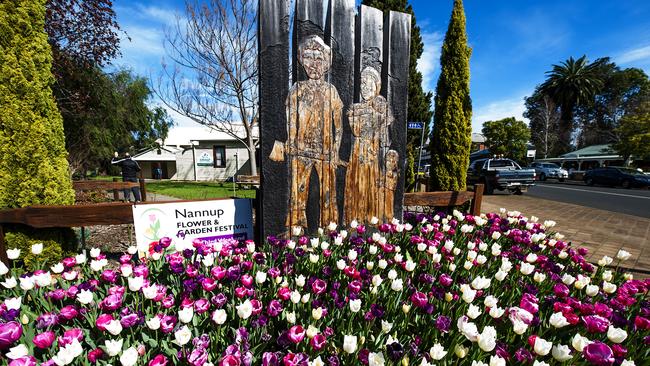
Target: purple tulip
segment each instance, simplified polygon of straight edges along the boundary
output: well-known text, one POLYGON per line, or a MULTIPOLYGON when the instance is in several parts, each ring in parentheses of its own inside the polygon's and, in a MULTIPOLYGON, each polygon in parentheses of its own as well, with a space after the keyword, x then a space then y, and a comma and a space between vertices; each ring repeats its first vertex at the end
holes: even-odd
POLYGON ((450 286, 453 282, 453 280, 450 276, 446 274, 443 274, 439 276, 438 280, 440 283, 442 285, 446 287, 450 286))
POLYGON ((283 308, 282 303, 281 305, 280 301, 273 299, 275 300, 271 300, 268 306, 267 310, 267 314, 272 317, 276 317, 277 316, 282 312, 283 308))
POLYGON ((262 366, 279 366, 277 354, 270 352, 265 352, 262 357, 262 366))
POLYGON ((322 279, 318 279, 313 282, 311 287, 314 294, 318 295, 321 294, 326 291, 327 287, 327 283, 323 280, 322 279))
POLYGON ((425 307, 428 303, 427 295, 421 292, 417 291, 411 295, 410 299, 413 304, 417 307, 421 308, 425 307))
POLYGON ((604 343, 596 341, 586 346, 583 350, 583 354, 586 360, 590 362, 591 364, 599 366, 608 366, 613 364, 615 360, 614 358, 612 349, 604 343))
POLYGON ((560 298, 563 298, 568 296, 570 292, 568 287, 562 283, 558 283, 554 285, 553 290, 555 295, 560 298))
POLYGON ((129 328, 134 326, 139 323, 140 319, 137 313, 132 313, 122 317, 120 320, 121 325, 125 328, 129 328))
POLYGON ((61 309, 59 313, 60 318, 62 318, 66 320, 70 320, 76 318, 79 314, 76 307, 73 305, 69 305, 62 308, 61 309))
POLYGON ((109 295, 101 301, 99 305, 100 309, 107 311, 114 311, 118 309, 122 306, 122 302, 123 298, 121 294, 113 294, 109 295))
POLYGON ((12 321, 13 322, 4 323, 0 324, 0 349, 8 349, 15 342, 21 337, 23 331, 22 327, 18 322, 12 321))
POLYGON ((597 315, 582 316, 583 323, 584 322, 588 332, 593 333, 602 333, 606 332, 610 324, 610 322, 605 318, 601 316, 597 315))
POLYGON ((300 343, 304 338, 306 333, 305 329, 301 326, 299 325, 295 325, 290 328, 288 334, 289 339, 294 343, 300 343))
POLYGON ((52 344, 54 341, 56 337, 55 333, 51 331, 47 331, 36 335, 33 339, 33 344, 38 348, 44 349, 48 349, 52 344))
POLYGON ((440 332, 444 333, 448 333, 450 329, 451 324, 451 320, 449 317, 443 316, 439 316, 435 321, 435 326, 440 332))
POLYGON ((18 358, 11 361, 8 365, 9 366, 36 366, 37 364, 36 359, 32 356, 24 356, 19 358, 18 358))

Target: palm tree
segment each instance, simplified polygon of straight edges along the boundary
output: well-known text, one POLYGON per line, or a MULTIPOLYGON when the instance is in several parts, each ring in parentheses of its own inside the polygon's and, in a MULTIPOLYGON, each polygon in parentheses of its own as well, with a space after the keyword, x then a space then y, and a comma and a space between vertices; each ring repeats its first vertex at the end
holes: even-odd
POLYGON ((576 60, 572 57, 558 65, 553 65, 553 69, 545 74, 549 75, 546 80, 541 86, 541 91, 549 96, 560 106, 561 114, 559 126, 559 137, 560 149, 564 152, 569 151, 571 144, 571 137, 574 125, 573 121, 574 117, 574 111, 576 107, 590 102, 603 86, 603 81, 601 77, 600 69, 606 61, 605 59, 598 59, 591 64, 584 55, 576 60))

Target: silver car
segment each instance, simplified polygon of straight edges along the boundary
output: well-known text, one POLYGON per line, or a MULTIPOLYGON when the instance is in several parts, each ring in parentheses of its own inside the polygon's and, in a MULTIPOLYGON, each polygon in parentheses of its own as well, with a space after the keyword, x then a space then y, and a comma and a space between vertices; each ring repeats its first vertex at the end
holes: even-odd
POLYGON ((561 182, 568 178, 568 171, 553 163, 541 162, 535 162, 531 164, 531 168, 534 168, 537 176, 540 181, 543 181, 550 178, 553 179, 557 179, 561 182))

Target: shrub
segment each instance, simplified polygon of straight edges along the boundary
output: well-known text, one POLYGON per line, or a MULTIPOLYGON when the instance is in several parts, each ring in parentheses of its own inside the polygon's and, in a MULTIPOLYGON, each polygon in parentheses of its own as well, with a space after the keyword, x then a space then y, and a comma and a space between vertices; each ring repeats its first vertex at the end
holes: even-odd
POLYGON ((16 248, 20 250, 20 259, 27 269, 33 271, 40 268, 48 268, 61 260, 65 255, 70 253, 70 249, 73 248, 75 240, 73 240, 74 232, 68 229, 50 229, 46 230, 40 230, 37 232, 27 232, 16 230, 5 234, 5 244, 8 249, 16 248), (31 250, 33 245, 43 243, 43 252, 39 255, 34 255, 31 250))

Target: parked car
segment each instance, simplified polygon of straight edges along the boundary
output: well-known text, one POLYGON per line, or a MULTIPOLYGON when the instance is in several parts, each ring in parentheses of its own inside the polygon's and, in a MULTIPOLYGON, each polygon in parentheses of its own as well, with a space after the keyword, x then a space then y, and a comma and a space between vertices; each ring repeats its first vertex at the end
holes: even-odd
POLYGON ((584 176, 584 182, 589 186, 596 184, 610 186, 620 186, 624 188, 629 188, 636 187, 645 188, 650 187, 650 177, 635 169, 623 167, 601 167, 588 170, 584 176))
POLYGON ((563 169, 558 165, 553 163, 541 162, 534 162, 531 164, 531 168, 534 168, 538 178, 540 181, 544 181, 547 179, 556 179, 561 182, 562 182, 570 176, 567 170, 563 169))
POLYGON ((521 194, 528 189, 528 187, 533 186, 536 174, 534 169, 523 169, 513 160, 499 158, 501 159, 479 159, 472 162, 468 168, 467 177, 468 184, 472 184, 481 183, 485 185, 484 189, 486 194, 493 194, 495 189, 502 190, 507 190, 516 194, 521 194))

